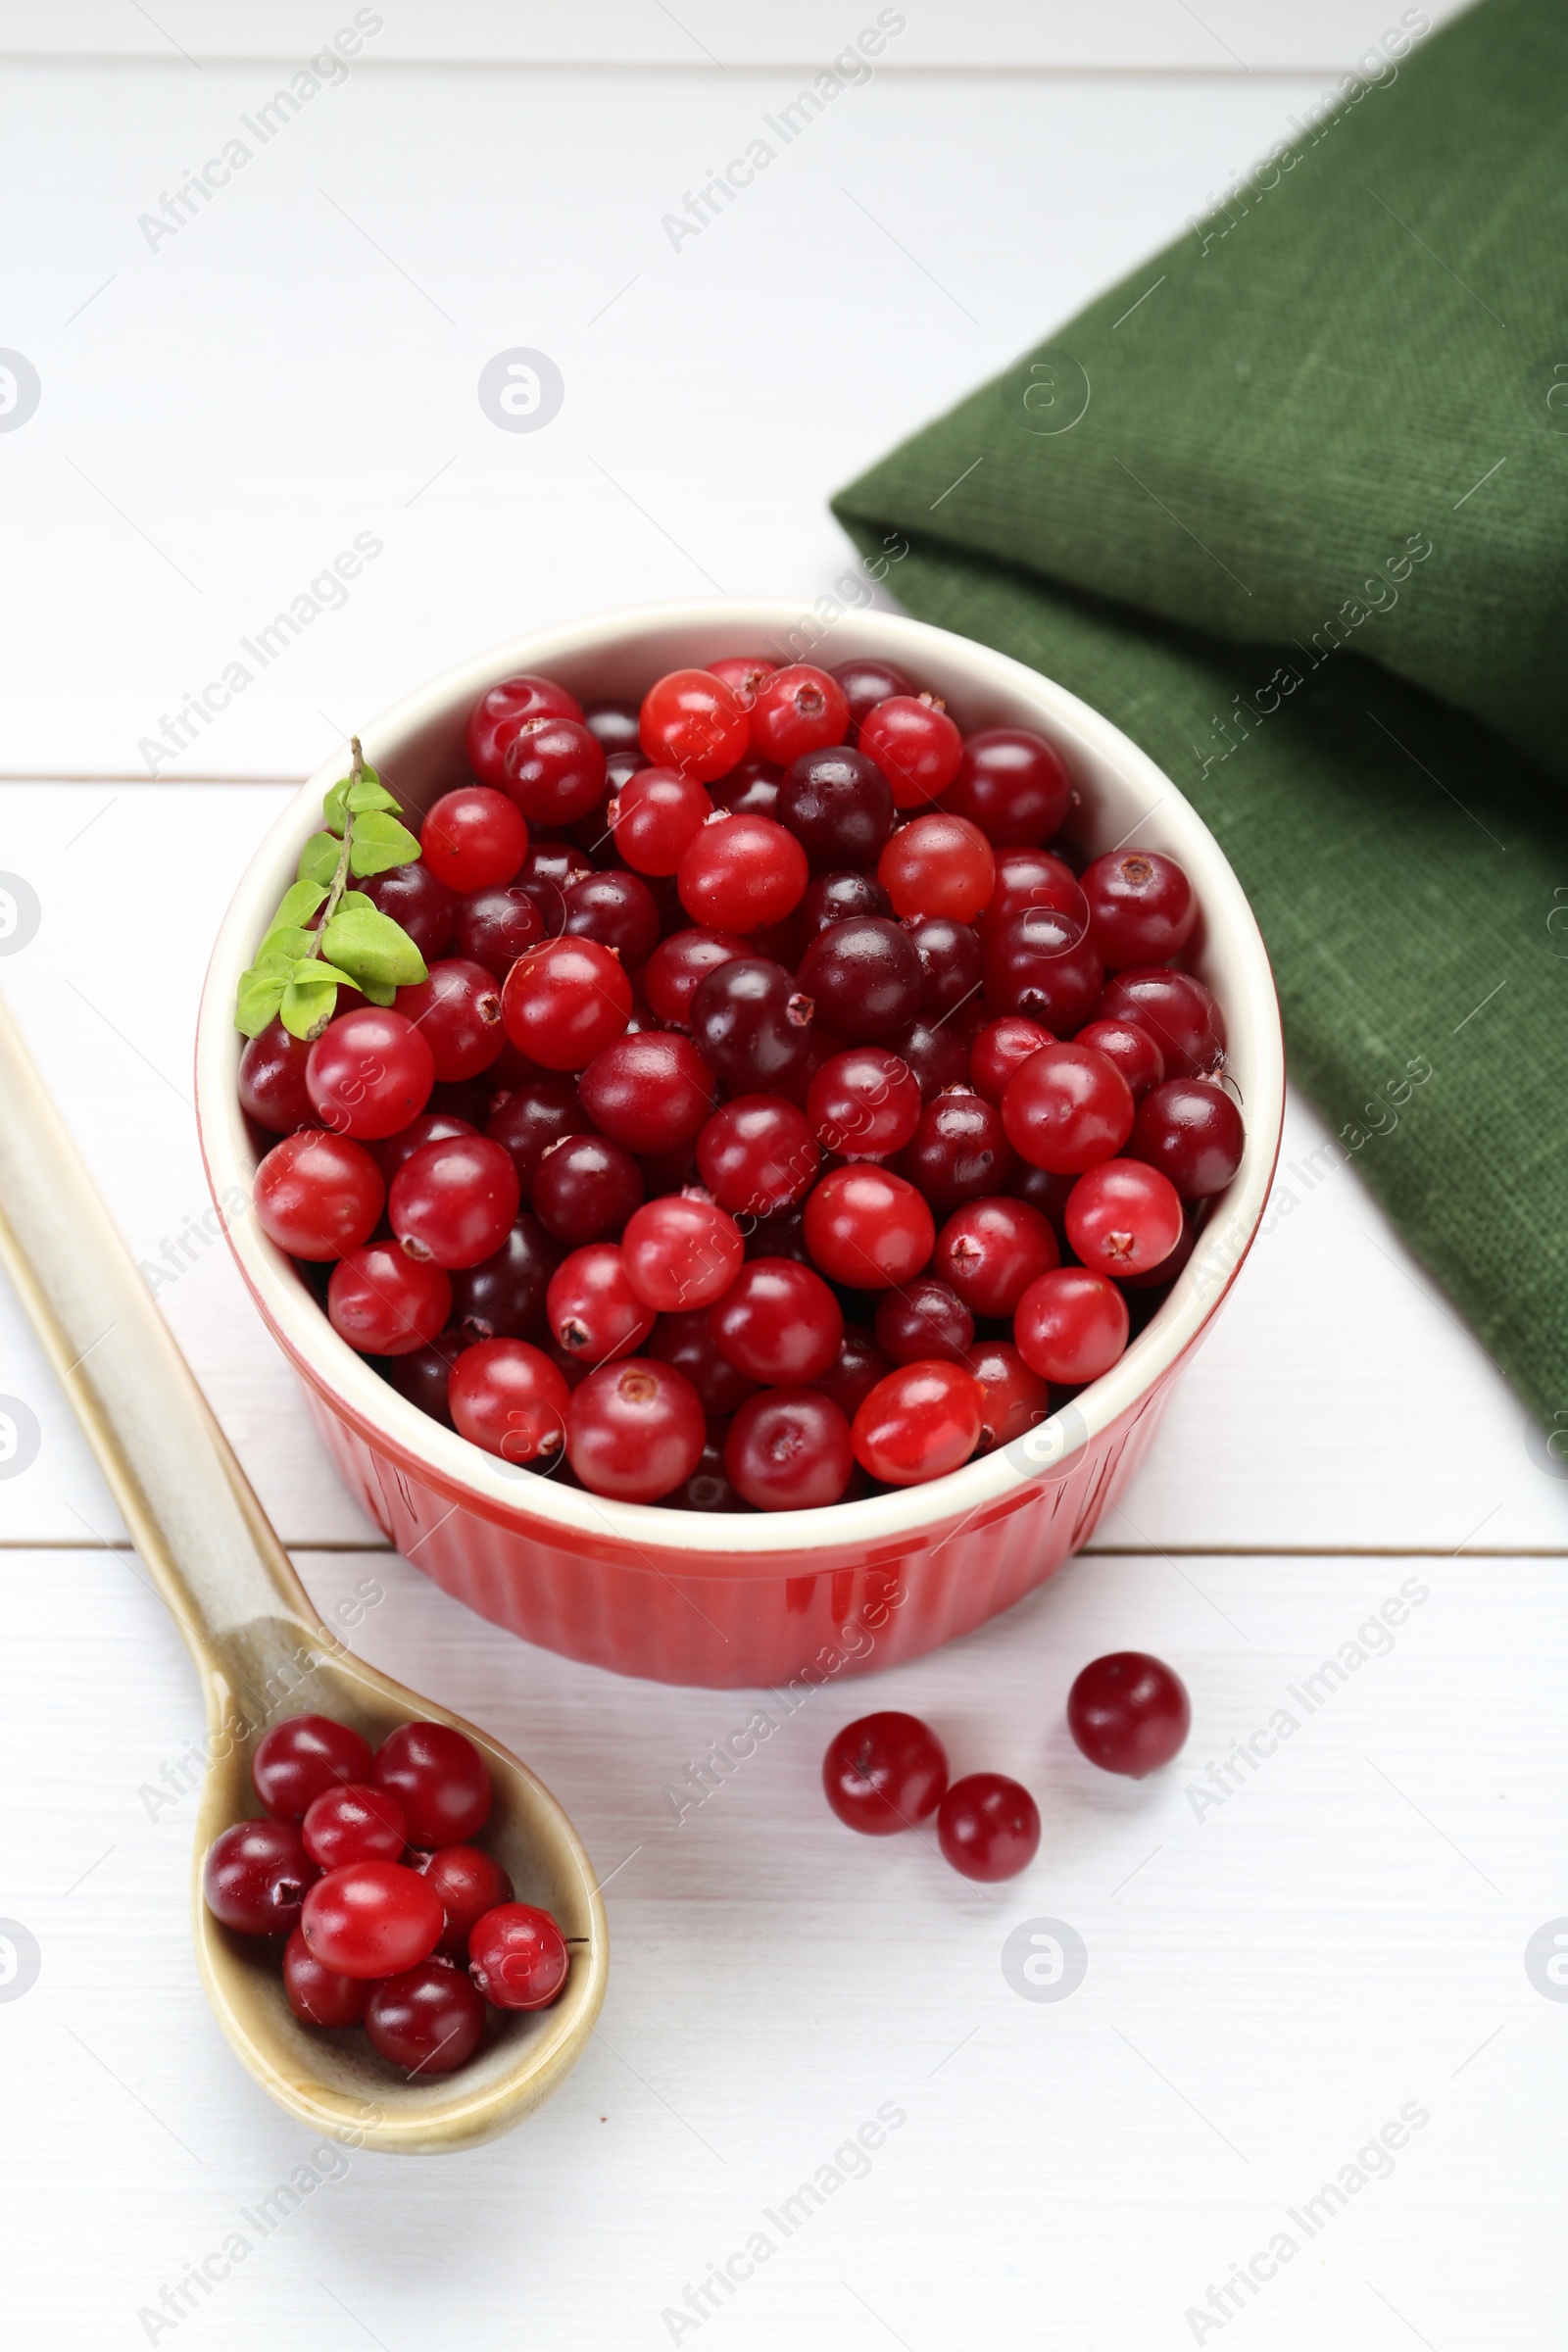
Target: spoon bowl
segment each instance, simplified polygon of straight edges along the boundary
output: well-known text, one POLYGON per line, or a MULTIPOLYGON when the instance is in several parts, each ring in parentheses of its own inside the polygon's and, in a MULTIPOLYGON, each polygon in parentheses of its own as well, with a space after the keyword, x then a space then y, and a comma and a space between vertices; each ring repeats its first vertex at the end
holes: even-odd
POLYGON ((0 1004, 0 1257, 88 1440, 135 1545, 174 1617, 204 1684, 208 1767, 200 1792, 192 1879, 193 1936, 203 1988, 233 2050, 270 2095, 313 2132, 386 2152, 435 2153, 478 2144, 511 2129, 552 2094, 584 2051, 605 1994, 609 1940, 595 1871, 564 1809, 521 1761, 471 1724, 370 1668, 321 1622, 100 1200, 8 1014, 0 1004), (401 1722, 438 1721, 465 1733, 486 1758, 495 1797, 481 1839, 511 1876, 517 1898, 552 1912, 571 1952, 566 1985, 547 2010, 493 2012, 478 2052, 452 2075, 415 2079, 381 2059, 359 2029, 319 2030, 294 2019, 283 1990, 277 1943, 229 1932, 209 1913, 201 1889, 204 1852, 221 1830, 260 1811, 249 1773, 254 1747, 271 1724, 299 1713, 319 1713, 356 1727, 374 1748, 401 1722))

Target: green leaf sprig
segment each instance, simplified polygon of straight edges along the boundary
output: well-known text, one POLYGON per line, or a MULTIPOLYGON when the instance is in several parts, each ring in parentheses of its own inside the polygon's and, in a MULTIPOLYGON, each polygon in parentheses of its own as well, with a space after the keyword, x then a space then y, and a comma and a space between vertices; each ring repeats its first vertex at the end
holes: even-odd
POLYGON ((354 737, 350 774, 330 787, 323 804, 324 829, 311 836, 300 856, 296 879, 286 891, 238 988, 234 1022, 244 1035, 255 1038, 276 1016, 294 1037, 313 1041, 334 1016, 339 987, 351 987, 377 1005, 391 1005, 397 989, 425 980, 427 967, 413 938, 366 895, 349 884, 417 859, 420 844, 396 816, 397 803, 363 758, 360 740, 354 737))

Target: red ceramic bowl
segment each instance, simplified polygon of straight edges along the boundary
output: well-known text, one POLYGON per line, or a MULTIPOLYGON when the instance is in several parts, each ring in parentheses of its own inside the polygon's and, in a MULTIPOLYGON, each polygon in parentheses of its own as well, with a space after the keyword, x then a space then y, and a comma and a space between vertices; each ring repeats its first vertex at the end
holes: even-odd
MULTIPOLYGON (((522 638, 448 672, 363 730, 366 758, 421 807, 465 780, 464 724, 471 704, 488 684, 520 670, 551 675, 585 699, 638 698, 662 671, 772 646, 781 659, 885 657, 940 694, 964 727, 1026 723, 1057 744, 1079 787, 1075 832, 1092 853, 1133 837, 1181 860, 1204 910, 1195 965, 1222 1003, 1247 1131, 1246 1156, 1229 1190, 1213 1202, 1197 1251, 1152 1319, 1108 1374, 1027 1436, 937 1482, 869 1499, 789 1514, 711 1515, 615 1503, 511 1467, 422 1415, 339 1339, 290 1264, 250 1218, 224 1217, 225 1233, 263 1318, 300 1375, 316 1424, 352 1492, 404 1554, 453 1595, 527 1640, 625 1674, 711 1687, 814 1682, 918 1655, 1013 1604, 1084 1544, 1146 1452, 1175 1380, 1220 1306, 1259 1225, 1280 1140, 1285 1076, 1278 1007, 1264 946, 1240 885, 1211 836, 1169 779, 1118 730, 1077 699, 1018 662, 939 629, 877 612, 849 613, 826 630, 788 603, 731 601, 636 609, 522 638)), ((344 761, 340 754, 305 785, 252 860, 219 936, 204 993, 197 1047, 197 1111, 214 1198, 250 1191, 258 1156, 235 1094, 241 1040, 230 1019, 235 988, 344 761)))

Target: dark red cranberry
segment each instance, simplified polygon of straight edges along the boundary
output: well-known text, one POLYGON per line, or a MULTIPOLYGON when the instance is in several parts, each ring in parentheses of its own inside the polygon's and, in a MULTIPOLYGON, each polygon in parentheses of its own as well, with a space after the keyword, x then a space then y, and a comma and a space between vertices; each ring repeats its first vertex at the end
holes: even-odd
POLYGON ((533 1184, 532 1211, 553 1240, 568 1248, 616 1237, 643 1198, 643 1179, 636 1160, 623 1146, 598 1134, 564 1139, 545 1153, 533 1184))
POLYGON ((844 1330, 843 1311, 827 1283, 808 1266, 790 1259, 759 1257, 748 1262, 723 1298, 709 1310, 714 1343, 721 1356, 750 1378, 772 1386, 795 1387, 817 1380, 836 1361, 844 1330))
POLYGON ((1012 846, 996 849, 996 884, 979 925, 983 940, 1014 915, 1038 906, 1071 916, 1081 932, 1089 927, 1089 903, 1072 869, 1059 855, 1038 847, 1012 846))
POLYGON ((741 1497, 760 1509, 777 1511, 829 1506, 842 1498, 854 1466, 849 1424, 840 1407, 814 1387, 768 1388, 742 1406, 731 1421, 725 1444, 724 1462, 729 1481, 741 1497))
POLYGON ((1131 1020, 1151 1033, 1161 1050, 1167 1078, 1211 1077, 1225 1066, 1226 1031, 1220 1008, 1205 985, 1188 973, 1162 968, 1118 971, 1109 980, 1095 1011, 1096 1019, 1131 1020))
POLYGON ((1000 1774, 981 1771, 954 1784, 947 1791, 937 1814, 938 1839, 945 1858, 963 1876, 984 1883, 998 1883, 1018 1875, 1033 1858, 1040 1842, 1040 1815, 1033 1799, 1023 1786, 1000 1774))
POLYGON ((385 1183, 389 1184, 408 1160, 426 1144, 478 1133, 476 1123, 461 1115, 431 1107, 390 1137, 377 1140, 368 1148, 380 1170, 385 1183))
POLYGON ((886 892, 871 874, 846 870, 818 874, 808 885, 796 916, 803 948, 835 923, 854 917, 874 916, 889 919, 893 910, 886 892))
POLYGON ((483 1997, 466 1974, 442 1960, 433 1958, 372 1984, 364 2017, 368 2039, 382 2058, 422 2080, 450 2073, 467 2062, 481 2042, 486 2011, 483 1997))
POLYGON ((1103 985, 1103 969, 1097 951, 1073 919, 1053 909, 1036 907, 1011 917, 992 933, 985 950, 985 999, 991 1015, 1024 1014, 1059 1035, 1072 1033, 1091 1017, 1103 985))
POLYGON ((945 1216, 966 1201, 1007 1190, 1016 1163, 1000 1109, 976 1093, 943 1093, 924 1105, 914 1139, 901 1155, 900 1170, 923 1193, 935 1211, 945 1216))
POLYGON ((564 927, 564 892, 574 878, 592 869, 592 860, 577 845, 557 840, 534 840, 513 886, 521 889, 536 903, 546 938, 559 936, 564 927))
MULTIPOLYGON (((453 1324, 464 1346, 496 1337, 541 1340, 545 1331, 545 1294, 561 1255, 536 1216, 526 1212, 517 1217, 501 1246, 492 1255, 471 1267, 455 1272, 451 1280, 453 1324)), ((446 1346, 445 1338, 434 1345, 446 1346)))
POLYGON ((744 956, 721 963, 701 982, 691 1002, 691 1039, 705 1061, 734 1090, 745 1093, 768 1090, 806 1065, 813 1042, 812 1004, 784 966, 760 956, 744 956))
POLYGON ((730 772, 710 785, 710 796, 714 804, 738 814, 755 814, 777 819, 780 777, 781 771, 768 760, 752 756, 740 760, 730 772))
POLYGON ((397 990, 396 1009, 417 1027, 431 1054, 438 1082, 459 1082, 476 1077, 496 1059, 508 1040, 502 1022, 502 998, 494 975, 481 964, 462 958, 449 958, 430 965, 425 982, 397 990))
POLYGON ((282 1971, 285 1993, 291 2012, 300 2022, 326 2029, 338 2029, 362 2023, 370 1989, 369 1983, 341 1976, 325 1968, 311 1952, 298 1926, 290 1933, 284 1952, 282 1971))
POLYGON ((675 1152, 694 1144, 710 1114, 717 1090, 712 1072, 690 1038, 679 1032, 651 1031, 624 1036, 595 1056, 579 1079, 580 1100, 602 1132, 635 1152, 652 1154, 675 1152))
POLYGON ((879 1345, 872 1331, 863 1325, 847 1322, 837 1357, 815 1384, 819 1392, 833 1400, 851 1422, 864 1396, 893 1367, 892 1361, 879 1345))
POLYGON ((459 1332, 441 1333, 435 1340, 405 1356, 388 1359, 384 1373, 391 1386, 411 1403, 445 1426, 453 1427, 448 1396, 449 1377, 456 1360, 469 1343, 459 1332))
POLYGON ((916 1080, 923 1102, 950 1088, 966 1084, 968 1076, 968 1053, 962 1036, 952 1018, 934 1024, 922 1014, 887 1041, 888 1048, 906 1063, 916 1080))
POLYGON ((760 1385, 731 1364, 718 1352, 708 1309, 662 1314, 647 1347, 648 1355, 680 1371, 691 1384, 709 1415, 730 1416, 760 1385))
POLYGON ((661 1361, 647 1357, 602 1363, 571 1395, 567 1412, 567 1451, 574 1472, 590 1492, 624 1501, 646 1503, 660 1500, 690 1479, 701 1459, 707 1436, 704 1412, 697 1394, 679 1371, 661 1361))
POLYGON ((786 1257, 805 1264, 810 1261, 804 1236, 804 1208, 798 1203, 777 1210, 758 1219, 746 1234, 746 1252, 748 1260, 763 1257, 786 1257))
POLYGON ((674 1027, 689 1028, 692 1000, 704 979, 726 961, 750 954, 747 944, 736 935, 685 928, 662 940, 650 956, 643 977, 650 1006, 659 1020, 674 1027))
POLYGON ((831 673, 844 695, 851 730, 848 740, 853 741, 860 723, 878 704, 897 697, 916 698, 918 689, 895 664, 868 657, 853 659, 835 666, 831 673))
POLYGON ((968 1367, 981 1383, 985 1396, 978 1452, 985 1453, 1008 1444, 1050 1415, 1049 1387, 1025 1362, 1014 1343, 990 1340, 977 1342, 968 1355, 968 1367))
POLYGON ((1083 1668, 1073 1683, 1067 1700, 1067 1721, 1073 1740, 1087 1758, 1104 1770, 1139 1779, 1170 1762, 1184 1745, 1191 1726, 1191 1705, 1185 1687, 1170 1667, 1148 1653, 1128 1651, 1104 1655, 1083 1668))
POLYGON ((1102 1376, 1124 1353, 1129 1334, 1128 1307, 1114 1281, 1082 1265, 1053 1269, 1036 1278, 1025 1292, 1014 1314, 1014 1340, 1025 1361, 1040 1377, 1058 1387, 1078 1388, 1102 1376))
POLYGON ((946 797, 946 806, 975 822, 994 845, 1038 845, 1050 841, 1062 825, 1071 800, 1072 780, 1059 755, 1044 737, 1026 728, 997 727, 976 732, 966 740, 956 782, 946 797))
POLYGON ((1118 1067, 1137 1102, 1162 1082, 1164 1074, 1163 1056, 1152 1034, 1137 1023, 1130 1021, 1094 1020, 1077 1032, 1074 1042, 1082 1047, 1092 1047, 1118 1067))
POLYGON ((582 721, 600 744, 609 759, 612 755, 635 754, 640 762, 642 759, 639 730, 639 710, 637 704, 624 702, 605 702, 584 707, 582 721))
POLYGON ((920 960, 923 982, 919 1013, 933 1021, 945 1016, 978 994, 983 981, 984 961, 979 935, 971 925, 943 916, 928 916, 906 922, 905 927, 920 960))
POLYGON ((664 1498, 667 1506, 709 1513, 745 1512, 752 1508, 730 1484, 724 1463, 724 1450, 729 1423, 726 1419, 710 1419, 702 1456, 688 1480, 664 1498))
POLYGON ((307 1088, 305 1074, 311 1046, 294 1037, 275 1018, 246 1044, 240 1058, 238 1089, 242 1108, 264 1129, 280 1136, 317 1123, 307 1088))
POLYGON ((434 1889, 443 1905, 446 1924, 436 1952, 461 1964, 466 1961, 470 1931, 488 1910, 515 1899, 512 1880, 494 1856, 472 1845, 459 1844, 416 1853, 412 1864, 434 1889))
POLYGON ((1183 1200, 1205 1199, 1225 1189, 1241 1164, 1245 1144, 1243 1121, 1232 1098, 1220 1087, 1204 1080, 1175 1079, 1154 1088, 1140 1104, 1132 1132, 1131 1154, 1161 1169, 1183 1200))
POLYGON ((567 1077, 546 1075, 526 1082, 514 1091, 486 1124, 485 1133, 510 1151, 518 1175, 522 1198, 528 1200, 545 1151, 566 1136, 591 1132, 594 1124, 581 1102, 575 1084, 567 1077))
POLYGON ((493 1794, 488 1770, 480 1752, 466 1736, 450 1725, 427 1721, 409 1721, 398 1726, 378 1748, 371 1777, 376 1786, 389 1789, 404 1806, 412 1845, 433 1848, 466 1842, 478 1833, 489 1816, 493 1794))
POLYGON ((1113 1156, 1126 1142, 1133 1126, 1134 1104, 1131 1091, 1117 1066, 1103 1054, 1075 1041, 1047 1045, 1013 1070, 1004 1093, 1000 1113, 1009 1142, 1028 1163, 1054 1173, 1077 1172, 1113 1156))
POLYGON ((875 1338, 893 1366, 932 1359, 968 1362, 974 1337, 974 1315, 949 1285, 926 1275, 883 1296, 876 1310, 875 1338))
POLYGON ((660 935, 659 909, 647 885, 636 873, 613 869, 582 876, 569 884, 564 894, 566 934, 591 938, 615 952, 628 969, 641 965, 653 952, 660 935))
POLYGON ((913 1019, 920 1003, 924 980, 918 955, 901 926, 887 917, 851 917, 829 928, 808 946, 798 970, 799 986, 815 1005, 817 1018, 834 1035, 852 1043, 879 1042, 890 1038, 913 1019))
POLYGON ((968 1203, 950 1218, 937 1238, 933 1270, 954 1289, 977 1316, 994 1318, 1011 1315, 1030 1282, 1058 1263, 1059 1251, 1054 1231, 1042 1211, 1018 1199, 990 1199, 968 1203))
POLYGON ((1082 876, 1096 944, 1108 970, 1162 964, 1179 955, 1189 941, 1199 909, 1186 874, 1174 860, 1155 852, 1125 849, 1095 859, 1082 876))
POLYGON ((286 1936, 298 1926, 306 1892, 319 1877, 318 1866, 309 1858, 297 1821, 254 1819, 237 1823, 220 1834, 208 1850, 203 1867, 203 1891, 209 1910, 227 1928, 250 1936, 286 1936))
POLYGON ((507 746, 524 722, 541 717, 581 718, 581 707, 571 695, 549 679, 523 674, 501 682, 488 689, 473 707, 466 723, 466 745, 469 766, 481 783, 500 788, 503 780, 503 762, 507 746))
POLYGON ((267 1812, 278 1820, 300 1823, 315 1798, 334 1787, 367 1782, 371 1778, 371 1751, 362 1735, 351 1726, 320 1715, 292 1716, 272 1726, 257 1744, 250 1774, 256 1793, 267 1812))
POLYGON ((886 777, 873 760, 858 751, 840 745, 806 753, 787 767, 778 790, 777 816, 805 847, 813 873, 821 874, 845 867, 873 867, 893 829, 894 798, 886 777))
POLYGON ((903 1712, 884 1711, 851 1722, 834 1737, 823 1759, 822 1776, 827 1802, 841 1823, 865 1835, 886 1837, 928 1819, 940 1803, 948 1783, 948 1759, 939 1740, 922 1720, 903 1712))
POLYGON ((453 935, 458 903, 446 886, 420 858, 357 881, 354 886, 408 933, 428 965, 445 954, 453 935))

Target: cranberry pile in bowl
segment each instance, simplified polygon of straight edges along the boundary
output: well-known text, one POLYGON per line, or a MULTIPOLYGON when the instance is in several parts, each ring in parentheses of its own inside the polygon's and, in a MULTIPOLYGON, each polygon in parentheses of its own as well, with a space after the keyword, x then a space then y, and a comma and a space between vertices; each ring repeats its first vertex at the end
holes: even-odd
POLYGON ((1020 665, 919 624, 863 613, 796 662, 781 607, 636 614, 536 640, 451 677, 367 734, 367 767, 326 775, 264 851, 220 943, 204 1009, 197 1087, 211 1176, 255 1176, 255 1212, 229 1238, 353 1487, 416 1564, 507 1625, 582 1656, 669 1679, 741 1683, 809 1658, 836 1630, 846 1667, 912 1653, 1006 1604, 1077 1547, 1148 1439, 1173 1370, 1215 1309, 1255 1229, 1278 1138, 1282 1084, 1276 1009, 1260 942, 1229 867, 1168 781, 1107 723, 1020 665), (219 1038, 217 990, 226 981, 252 1039, 219 1038))

